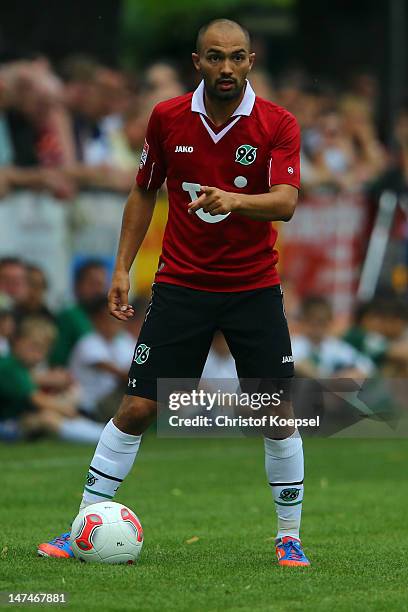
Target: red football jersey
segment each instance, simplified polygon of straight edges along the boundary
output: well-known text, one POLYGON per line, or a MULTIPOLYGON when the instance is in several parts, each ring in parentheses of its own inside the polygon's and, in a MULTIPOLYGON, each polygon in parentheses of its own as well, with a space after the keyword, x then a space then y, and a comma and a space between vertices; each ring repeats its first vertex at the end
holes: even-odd
POLYGON ((239 291, 271 286, 280 282, 275 266, 279 255, 274 248, 277 233, 270 222, 254 220, 237 213, 212 216, 201 209, 192 215, 188 214, 188 204, 200 195, 200 185, 214 186, 226 191, 253 194, 267 193, 272 185, 289 184, 299 188, 300 174, 299 166, 300 132, 296 119, 285 109, 256 96, 248 81, 242 101, 227 123, 219 127, 214 126, 207 115, 204 103, 204 86, 203 81, 194 92, 158 104, 154 109, 149 121, 136 184, 145 189, 158 189, 167 177, 169 213, 155 282, 165 282, 208 291, 239 291))

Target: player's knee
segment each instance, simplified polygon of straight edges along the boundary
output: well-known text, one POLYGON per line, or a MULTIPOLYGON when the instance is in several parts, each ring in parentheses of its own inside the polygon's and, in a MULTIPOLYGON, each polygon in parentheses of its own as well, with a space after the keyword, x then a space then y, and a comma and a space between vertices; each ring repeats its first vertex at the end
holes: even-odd
POLYGON ((156 402, 145 398, 134 396, 125 395, 117 413, 114 418, 114 423, 122 432, 134 435, 138 435, 144 432, 154 420, 156 413, 156 402))

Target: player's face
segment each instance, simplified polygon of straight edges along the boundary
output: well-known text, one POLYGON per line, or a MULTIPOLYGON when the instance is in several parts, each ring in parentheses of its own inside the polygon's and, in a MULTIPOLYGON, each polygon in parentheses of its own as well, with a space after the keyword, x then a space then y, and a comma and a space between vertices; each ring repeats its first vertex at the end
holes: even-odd
POLYGON ((245 35, 239 30, 223 31, 219 29, 211 28, 203 35, 200 54, 193 54, 193 62, 196 68, 203 76, 206 92, 210 98, 229 101, 239 98, 244 88, 247 75, 253 65, 255 54, 250 53, 245 35))

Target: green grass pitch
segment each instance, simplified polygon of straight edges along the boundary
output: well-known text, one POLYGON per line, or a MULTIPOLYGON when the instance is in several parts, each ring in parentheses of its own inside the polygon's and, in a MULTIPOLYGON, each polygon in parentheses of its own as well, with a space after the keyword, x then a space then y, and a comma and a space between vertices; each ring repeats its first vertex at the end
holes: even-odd
MULTIPOLYGON (((139 516, 145 529, 145 543, 139 562, 133 566, 105 566, 36 558, 36 544, 55 536, 67 528, 79 504, 84 477, 93 449, 52 442, 0 447, 1 491, 0 591, 66 592, 70 600, 67 608, 80 611, 93 610, 190 611, 302 611, 407 610, 408 546, 406 511, 408 499, 406 472, 408 461, 408 440, 305 440, 306 482, 302 535, 305 549, 312 562, 312 568, 282 568, 276 565, 273 546, 275 516, 270 492, 265 482, 262 444, 260 439, 177 440, 159 439, 151 434, 145 437, 136 467, 120 489, 118 500, 130 506, 139 516)), ((13 606, 8 609, 28 609, 13 606)))

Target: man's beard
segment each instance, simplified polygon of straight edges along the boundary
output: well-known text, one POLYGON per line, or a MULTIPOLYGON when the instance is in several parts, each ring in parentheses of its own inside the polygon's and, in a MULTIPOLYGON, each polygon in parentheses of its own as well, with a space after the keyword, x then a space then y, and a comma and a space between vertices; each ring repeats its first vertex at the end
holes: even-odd
POLYGON ((210 84, 205 81, 205 89, 207 94, 210 99, 221 101, 232 101, 239 98, 241 96, 242 92, 246 84, 245 80, 240 86, 235 79, 231 79, 231 83, 233 81, 235 85, 230 90, 224 91, 217 88, 217 86, 222 79, 218 79, 214 85, 210 84))

